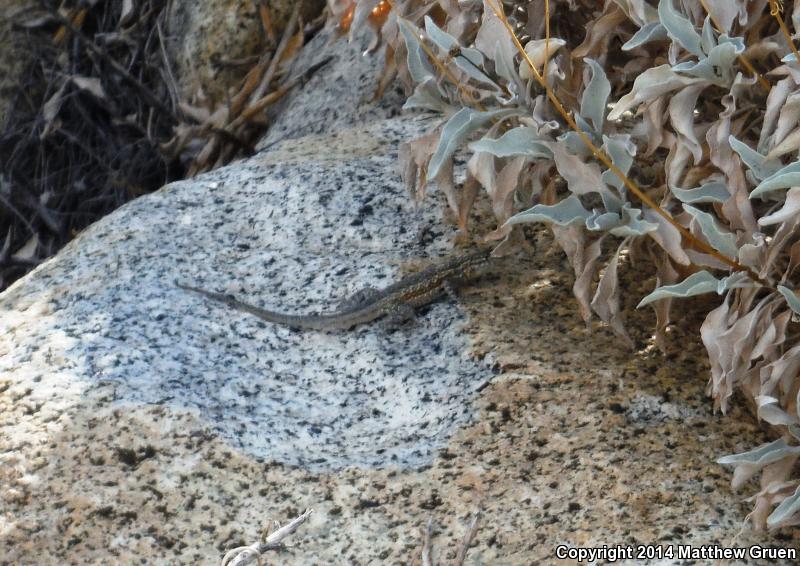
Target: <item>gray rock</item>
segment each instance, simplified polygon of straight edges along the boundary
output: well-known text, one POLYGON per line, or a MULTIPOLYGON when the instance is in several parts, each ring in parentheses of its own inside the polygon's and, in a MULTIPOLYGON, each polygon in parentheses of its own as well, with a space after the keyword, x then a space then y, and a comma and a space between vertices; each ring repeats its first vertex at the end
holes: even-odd
MULTIPOLYGON (((189 99, 201 91, 217 104, 224 104, 230 87, 242 79, 249 67, 239 63, 250 57, 259 57, 265 51, 265 36, 259 12, 259 2, 229 2, 217 0, 208 0, 204 2, 178 1, 170 2, 165 33, 167 52, 175 73, 175 77, 182 99, 189 99)), ((296 2, 292 0, 268 0, 264 5, 270 15, 277 41, 279 41, 296 2)), ((325 6, 323 0, 302 0, 301 13, 302 21, 307 22, 317 17, 325 6)))
MULTIPOLYGON (((487 368, 463 358, 467 344, 457 329, 461 311, 454 304, 436 304, 416 321, 393 332, 375 324, 338 334, 298 332, 261 321, 177 288, 174 281, 235 294, 242 299, 275 310, 300 313, 333 310, 341 300, 364 286, 382 287, 401 277, 402 261, 445 255, 445 235, 437 206, 415 211, 398 177, 395 151, 398 143, 431 127, 425 119, 391 118, 345 129, 341 121, 352 112, 357 99, 340 96, 340 85, 329 76, 320 78, 334 86, 328 91, 311 87, 314 97, 296 96, 286 116, 305 115, 329 133, 282 144, 258 156, 193 180, 174 184, 126 206, 91 227, 60 254, 4 293, 0 326, 8 353, 1 363, 13 391, 27 390, 44 411, 66 411, 81 397, 115 405, 159 404, 174 410, 195 412, 231 445, 256 458, 320 470, 350 466, 424 466, 454 427, 468 420, 471 395, 488 376, 487 368), (332 99, 350 110, 341 114, 312 113, 307 105, 323 107, 332 99), (427 247, 417 240, 423 227, 435 235, 427 247), (42 309, 36 318, 18 316, 31 308, 42 309)), ((344 56, 328 72, 353 68, 352 59, 344 56)), ((346 55, 359 49, 341 42, 337 50, 346 55)))

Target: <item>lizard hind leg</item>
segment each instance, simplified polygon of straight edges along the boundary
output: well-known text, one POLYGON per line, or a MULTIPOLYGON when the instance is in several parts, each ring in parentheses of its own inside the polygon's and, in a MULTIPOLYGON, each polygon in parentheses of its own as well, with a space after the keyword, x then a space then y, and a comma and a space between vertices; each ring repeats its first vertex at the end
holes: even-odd
POLYGON ((375 299, 381 294, 379 290, 373 287, 369 286, 361 289, 341 301, 338 305, 339 310, 346 310, 358 307, 375 299))
POLYGON ((382 325, 387 329, 392 330, 416 319, 415 311, 412 307, 404 303, 395 303, 388 308, 386 316, 382 325))

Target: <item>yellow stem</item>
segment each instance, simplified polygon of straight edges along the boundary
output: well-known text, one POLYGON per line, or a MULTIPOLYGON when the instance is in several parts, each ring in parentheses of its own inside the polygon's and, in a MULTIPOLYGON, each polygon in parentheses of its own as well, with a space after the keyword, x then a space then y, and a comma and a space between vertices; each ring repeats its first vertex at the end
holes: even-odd
POLYGON ((547 75, 547 65, 549 57, 550 24, 549 0, 545 0, 545 30, 546 38, 545 51, 545 59, 544 59, 542 76, 546 79, 547 75))
POLYGON ((770 13, 777 21, 781 30, 795 57, 796 62, 800 65, 800 54, 796 48, 791 37, 791 35, 783 19, 780 14, 783 10, 783 6, 775 0, 769 0, 771 9, 770 13))

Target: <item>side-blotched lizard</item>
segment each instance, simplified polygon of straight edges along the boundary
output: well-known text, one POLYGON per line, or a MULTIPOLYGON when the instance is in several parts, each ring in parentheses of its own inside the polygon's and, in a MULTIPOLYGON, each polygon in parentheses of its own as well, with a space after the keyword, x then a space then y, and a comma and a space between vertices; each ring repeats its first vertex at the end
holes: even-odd
POLYGON ((458 285, 479 275, 482 267, 488 264, 490 251, 486 250, 453 258, 405 278, 383 289, 370 288, 360 291, 348 299, 339 310, 329 313, 314 315, 292 315, 265 310, 243 302, 227 295, 185 285, 177 284, 182 289, 195 292, 236 309, 252 314, 266 321, 294 328, 327 331, 349 328, 384 317, 396 320, 406 320, 412 317, 414 308, 430 303, 446 293, 452 294, 458 285))

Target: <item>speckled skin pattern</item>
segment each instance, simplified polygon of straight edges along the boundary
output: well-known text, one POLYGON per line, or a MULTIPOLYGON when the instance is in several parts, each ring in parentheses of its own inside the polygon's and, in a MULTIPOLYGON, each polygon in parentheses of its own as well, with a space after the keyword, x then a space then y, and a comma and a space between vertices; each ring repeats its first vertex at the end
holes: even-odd
MULTIPOLYGON (((720 455, 743 451, 768 439, 740 403, 727 416, 713 415, 704 390, 709 371, 697 336, 703 302, 683 303, 664 355, 652 347, 652 313, 634 308, 656 279, 644 263, 619 265, 624 311, 636 348, 630 351, 600 325, 584 325, 571 294, 572 270, 545 231, 530 232, 538 251, 527 259, 514 258, 481 284, 464 287, 459 306, 449 301, 426 307, 414 324, 390 332, 370 324, 345 334, 304 333, 269 324, 243 313, 229 312, 174 287, 176 279, 259 300, 267 308, 308 311, 367 286, 381 287, 409 272, 412 260, 447 256, 452 229, 438 218, 438 193, 416 211, 398 185, 396 144, 431 127, 420 117, 392 118, 399 113, 399 96, 368 106, 381 61, 360 56, 370 38, 326 48, 321 37, 302 56, 309 59, 331 51, 338 59, 289 100, 279 124, 288 140, 253 158, 136 201, 87 230, 56 257, 0 295, 0 564, 217 564, 227 548, 254 542, 272 520, 285 522, 312 506, 312 517, 288 540, 293 547, 265 561, 290 565, 406 565, 421 545, 419 530, 431 517, 437 526, 434 541, 436 563, 451 561, 471 511, 480 507, 485 514, 466 563, 492 565, 554 564, 555 545, 650 544, 798 545, 797 532, 754 533, 741 523, 750 506, 729 490, 730 472, 714 462, 720 455)), ((481 201, 476 225, 493 229, 481 201)))

